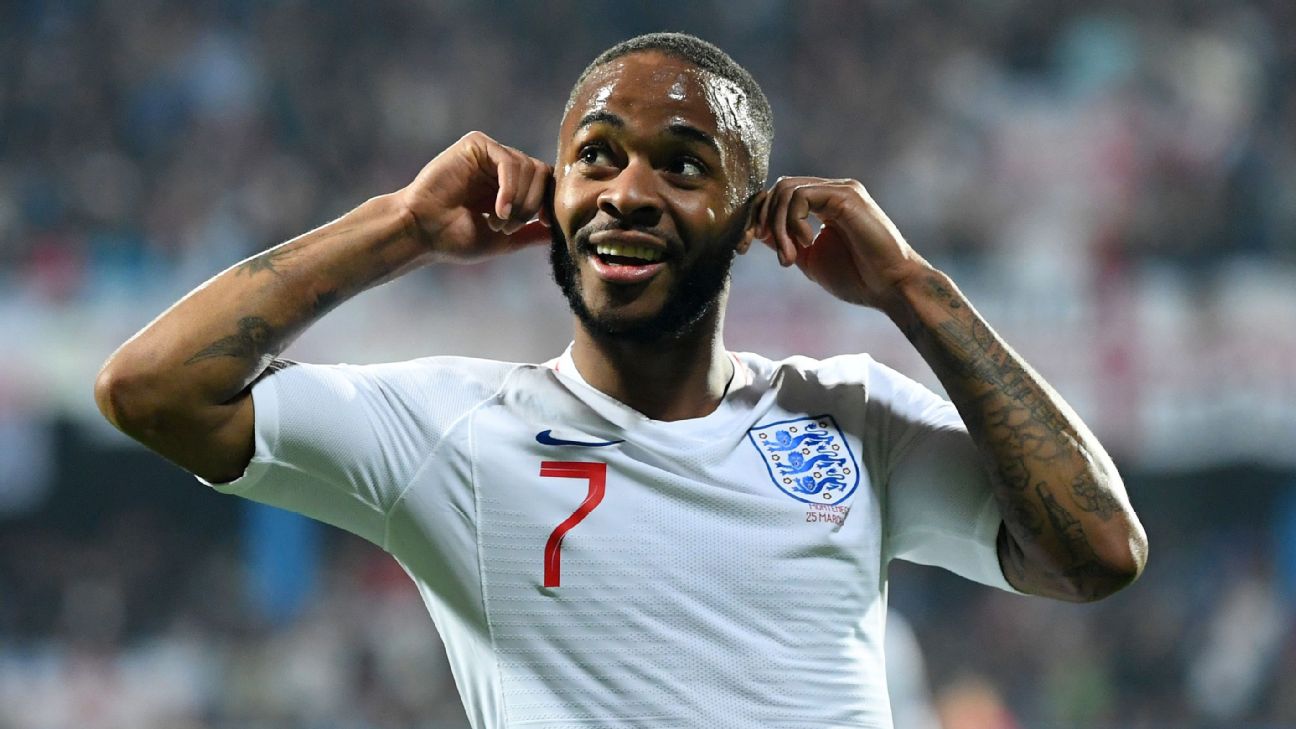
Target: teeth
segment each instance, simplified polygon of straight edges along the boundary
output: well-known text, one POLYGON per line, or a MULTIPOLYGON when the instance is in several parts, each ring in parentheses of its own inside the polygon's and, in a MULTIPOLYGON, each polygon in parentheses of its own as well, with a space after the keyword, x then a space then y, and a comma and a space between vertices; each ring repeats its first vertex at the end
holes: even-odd
POLYGON ((642 246, 633 246, 617 244, 605 244, 596 246, 596 251, 599 255, 627 257, 653 262, 659 261, 663 256, 662 252, 656 249, 642 246))

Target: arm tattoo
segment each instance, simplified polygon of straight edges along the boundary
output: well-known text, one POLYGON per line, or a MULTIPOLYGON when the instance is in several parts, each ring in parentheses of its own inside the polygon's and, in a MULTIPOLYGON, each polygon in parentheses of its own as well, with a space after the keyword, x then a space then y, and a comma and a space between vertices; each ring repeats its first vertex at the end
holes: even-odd
MULTIPOLYGON (((1103 595, 1115 576, 1096 552, 1085 527, 1087 518, 1067 510, 1059 500, 1106 523, 1125 509, 1093 468, 1082 434, 1066 416, 1046 386, 943 279, 934 276, 926 281, 927 292, 940 306, 946 318, 925 323, 915 318, 902 329, 937 372, 989 462, 1004 522, 998 543, 1001 564, 1019 587, 1041 587, 1062 581, 1069 585, 1065 592, 1092 598, 1103 595)), ((1091 530, 1100 527, 1088 520, 1091 530)))
POLYGON ((245 261, 237 266, 236 271, 239 276, 245 274, 252 276, 262 272, 267 271, 276 276, 282 275, 277 267, 277 264, 294 255, 299 249, 280 246, 264 252, 245 261))
POLYGON ((323 315, 334 308, 341 301, 341 297, 336 289, 329 289, 316 294, 315 298, 312 304, 312 313, 317 316, 323 315))
POLYGON ((1071 494, 1073 502, 1083 511, 1095 514, 1104 521, 1109 521, 1114 514, 1121 510, 1121 504, 1110 491, 1101 487, 1089 473, 1083 472, 1076 476, 1071 485, 1071 494))
POLYGON ((1072 568, 1094 560, 1094 553, 1087 539, 1080 521, 1063 508, 1042 483, 1035 488, 1044 506, 1049 521, 1058 535, 1062 545, 1070 557, 1072 568))
POLYGON ((958 309, 962 308, 962 304, 958 301, 949 287, 945 285, 936 277, 929 277, 927 283, 930 291, 940 299, 945 302, 948 307, 952 309, 958 309))
POLYGON ((1083 529, 1082 523, 1062 507, 1049 491, 1041 484, 1036 489, 1046 509, 1048 518, 1058 535, 1062 545, 1071 559, 1070 563, 1060 574, 1069 579, 1081 597, 1096 598, 1106 594, 1101 586, 1112 583, 1112 575, 1097 557, 1083 529))
POLYGON ((184 364, 189 365, 209 359, 220 357, 231 357, 255 362, 269 353, 276 343, 276 330, 261 317, 247 316, 238 321, 238 332, 213 342, 187 359, 184 364))
POLYGON ((957 356, 953 364, 958 374, 991 386, 994 391, 989 396, 999 395, 1014 401, 1008 408, 1027 411, 1004 413, 1006 418, 1029 416, 1023 425, 1034 421, 1056 434, 1068 431, 1068 425, 1052 406, 1033 378, 1016 363, 1012 351, 1002 344, 985 323, 975 318, 968 322, 971 332, 962 321, 946 321, 937 326, 942 340, 947 343, 957 356))
POLYGON ((1043 526, 1040 516, 1032 503, 1024 499, 1014 501, 1010 509, 1011 514, 1017 524, 1021 525, 1033 536, 1037 537, 1042 534, 1043 526))

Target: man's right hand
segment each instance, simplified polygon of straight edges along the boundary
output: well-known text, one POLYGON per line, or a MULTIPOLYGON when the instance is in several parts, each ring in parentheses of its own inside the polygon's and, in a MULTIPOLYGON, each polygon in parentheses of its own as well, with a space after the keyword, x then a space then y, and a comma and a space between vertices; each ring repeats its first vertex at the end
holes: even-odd
POLYGON ((440 154, 424 167, 413 182, 397 194, 416 222, 417 231, 432 261, 469 262, 551 240, 546 200, 552 183, 552 167, 546 163, 500 143, 480 132, 470 132, 440 154))

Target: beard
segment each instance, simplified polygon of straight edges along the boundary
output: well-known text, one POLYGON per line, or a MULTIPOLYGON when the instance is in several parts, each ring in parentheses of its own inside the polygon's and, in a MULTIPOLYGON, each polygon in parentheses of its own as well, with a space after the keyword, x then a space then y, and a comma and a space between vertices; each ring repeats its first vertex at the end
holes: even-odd
MULTIPOLYGON (((583 295, 578 266, 571 253, 565 236, 557 225, 551 227, 550 259, 553 277, 578 320, 594 336, 606 339, 617 339, 638 343, 648 343, 681 338, 691 333, 706 316, 717 309, 727 289, 736 250, 745 232, 745 215, 735 217, 736 225, 721 234, 721 239, 711 246, 713 250, 695 262, 677 278, 659 311, 647 317, 627 317, 615 313, 596 315, 586 305, 583 295)), ((575 234, 578 250, 588 250, 588 237, 598 230, 585 228, 575 234)))

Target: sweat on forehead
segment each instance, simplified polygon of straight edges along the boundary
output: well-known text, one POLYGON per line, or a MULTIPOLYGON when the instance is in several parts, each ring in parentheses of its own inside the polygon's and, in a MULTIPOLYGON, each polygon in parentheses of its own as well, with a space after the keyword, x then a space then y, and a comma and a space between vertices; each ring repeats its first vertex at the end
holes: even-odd
POLYGON ((753 192, 763 185, 768 171, 768 160, 774 132, 772 114, 768 101, 760 87, 745 69, 717 47, 694 36, 681 33, 651 33, 626 40, 604 51, 582 71, 572 89, 564 110, 564 117, 577 101, 591 76, 608 71, 613 62, 633 54, 656 53, 684 62, 709 78, 717 92, 710 99, 718 116, 725 115, 735 120, 743 147, 749 159, 753 192))
POLYGON ((580 116, 605 107, 614 94, 625 104, 652 106, 656 108, 669 108, 677 102, 704 101, 720 132, 741 124, 733 111, 747 108, 740 89, 732 83, 682 60, 659 54, 644 53, 618 58, 592 70, 573 91, 566 109, 564 119, 572 115, 580 116))
POLYGON ((763 159, 753 142, 762 138, 751 113, 751 105, 744 92, 737 84, 698 67, 685 60, 650 51, 619 57, 591 70, 574 90, 564 117, 563 136, 576 131, 575 126, 595 116, 614 119, 619 115, 627 120, 645 113, 651 118, 678 106, 685 116, 692 116, 696 124, 704 120, 696 115, 705 109, 711 136, 735 166, 729 168, 736 181, 746 178, 747 184, 739 183, 734 193, 740 199, 759 190, 764 178, 763 159), (617 110, 609 114, 609 103, 617 110))

